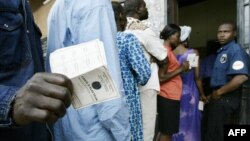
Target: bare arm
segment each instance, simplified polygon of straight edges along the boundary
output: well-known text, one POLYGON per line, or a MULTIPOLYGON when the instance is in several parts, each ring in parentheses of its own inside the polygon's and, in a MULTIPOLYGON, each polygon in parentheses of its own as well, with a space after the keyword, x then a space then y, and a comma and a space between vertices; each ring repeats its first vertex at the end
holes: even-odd
POLYGON ((164 83, 170 80, 174 77, 188 70, 189 70, 189 66, 188 62, 184 62, 181 66, 172 72, 167 72, 169 61, 167 58, 166 65, 163 65, 165 66, 159 68, 159 72, 158 72, 160 83, 164 83))
MULTIPOLYGON (((200 62, 199 62, 197 67, 194 69, 195 75, 195 81, 199 91, 200 97, 200 99, 206 102, 208 102, 208 101, 205 95, 203 87, 201 78, 199 68, 200 70, 200 62)), ((195 53, 198 57, 199 55, 199 54, 197 50, 194 50, 195 53)))

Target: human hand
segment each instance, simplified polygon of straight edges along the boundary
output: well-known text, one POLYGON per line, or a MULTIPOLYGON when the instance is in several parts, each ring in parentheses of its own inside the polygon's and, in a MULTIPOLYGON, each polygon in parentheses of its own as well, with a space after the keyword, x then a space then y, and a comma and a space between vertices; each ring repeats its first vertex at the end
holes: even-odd
POLYGON ((218 92, 216 89, 215 92, 214 90, 210 97, 210 99, 217 100, 221 98, 221 96, 218 92))
POLYGON ((183 62, 183 64, 181 66, 181 68, 182 72, 186 72, 190 70, 189 66, 190 66, 189 62, 187 61, 183 62))
POLYGON ((25 125, 30 123, 34 121, 45 123, 51 123, 55 122, 58 118, 63 117, 66 112, 67 107, 69 107, 71 103, 72 84, 70 80, 66 77, 62 75, 58 74, 41 73, 37 73, 18 91, 15 99, 13 105, 12 117, 13 117, 15 122, 19 125, 25 125))
POLYGON ((201 99, 204 103, 208 103, 209 101, 208 97, 204 96, 206 95, 201 95, 200 97, 200 101, 201 99))
MULTIPOLYGON (((158 62, 158 60, 153 56, 151 56, 150 59, 150 63, 157 62, 158 62)), ((159 61, 159 62, 160 62, 161 61, 159 61)))

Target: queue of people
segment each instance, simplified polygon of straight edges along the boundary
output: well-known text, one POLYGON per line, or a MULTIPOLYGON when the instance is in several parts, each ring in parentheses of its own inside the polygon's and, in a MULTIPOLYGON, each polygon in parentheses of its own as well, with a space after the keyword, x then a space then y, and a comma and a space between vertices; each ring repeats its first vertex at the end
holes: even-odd
POLYGON ((210 68, 210 87, 211 93, 207 94, 202 82, 202 66, 196 57, 196 66, 192 65, 189 60, 189 56, 199 56, 199 52, 191 48, 189 44, 192 28, 188 26, 179 26, 175 24, 169 24, 164 27, 159 36, 141 21, 148 19, 148 13, 145 0, 126 0, 122 6, 120 2, 105 0, 56 0, 48 16, 48 42, 47 57, 45 63, 43 62, 40 36, 40 31, 34 22, 31 9, 27 0, 0 1, 0 23, 4 25, 0 27, 0 129, 0 139, 5 141, 141 141, 155 141, 223 141, 223 125, 230 123, 233 115, 239 109, 241 85, 248 80, 250 63, 248 55, 235 40, 237 28, 233 22, 224 22, 219 25, 217 35, 220 48, 214 58, 214 66, 210 68), (98 38, 104 45, 107 63, 107 68, 122 97, 76 110, 71 104, 73 89, 72 81, 66 76, 59 74, 51 73, 49 58, 51 53, 59 49, 86 42, 98 38), (201 112, 198 108, 201 101, 206 104, 205 112, 201 112), (203 118, 203 124, 200 123, 203 118))

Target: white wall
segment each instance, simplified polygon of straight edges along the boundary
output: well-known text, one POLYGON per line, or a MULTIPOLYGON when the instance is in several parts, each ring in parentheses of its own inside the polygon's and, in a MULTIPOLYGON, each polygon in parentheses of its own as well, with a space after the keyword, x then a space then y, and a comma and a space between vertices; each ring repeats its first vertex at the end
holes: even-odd
POLYGON ((149 13, 149 25, 154 31, 158 33, 162 30, 165 25, 167 20, 166 17, 167 12, 164 10, 166 10, 166 6, 168 6, 164 3, 168 0, 145 0, 145 2, 146 2, 149 13))

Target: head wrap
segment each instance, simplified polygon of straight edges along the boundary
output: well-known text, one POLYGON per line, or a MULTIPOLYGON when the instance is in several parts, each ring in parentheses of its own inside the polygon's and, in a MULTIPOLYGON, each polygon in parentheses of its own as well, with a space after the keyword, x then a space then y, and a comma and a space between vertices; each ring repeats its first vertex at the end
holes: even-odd
POLYGON ((192 30, 190 26, 180 26, 181 30, 181 34, 180 38, 181 42, 182 42, 188 39, 190 35, 191 31, 192 30))

